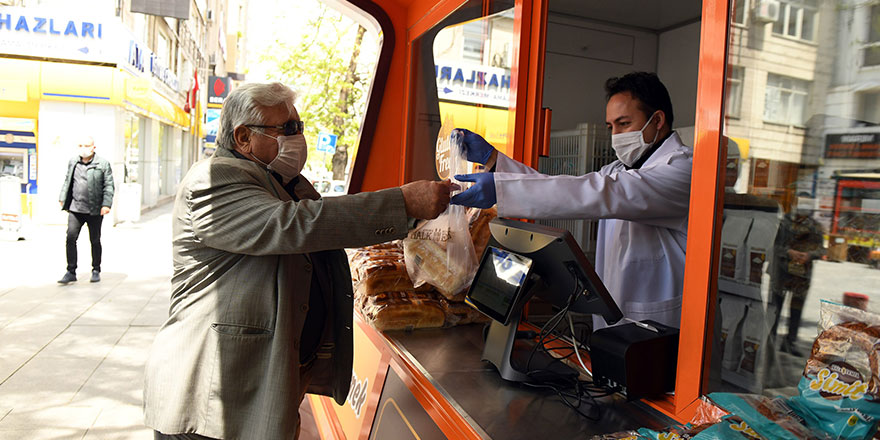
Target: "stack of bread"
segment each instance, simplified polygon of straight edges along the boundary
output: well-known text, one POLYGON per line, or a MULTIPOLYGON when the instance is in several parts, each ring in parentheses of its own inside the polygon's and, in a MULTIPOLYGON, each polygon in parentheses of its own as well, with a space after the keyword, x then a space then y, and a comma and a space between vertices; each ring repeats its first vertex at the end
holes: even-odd
MULTIPOLYGON (((440 293, 436 287, 427 283, 415 288, 408 274, 404 260, 404 253, 401 240, 348 251, 355 291, 355 306, 361 313, 365 320, 379 330, 406 330, 443 327, 487 321, 483 315, 463 302, 468 286, 458 286, 456 291, 445 295, 440 293)), ((488 222, 497 215, 493 208, 486 210, 473 209, 469 211, 469 230, 479 257, 489 240, 488 222)))

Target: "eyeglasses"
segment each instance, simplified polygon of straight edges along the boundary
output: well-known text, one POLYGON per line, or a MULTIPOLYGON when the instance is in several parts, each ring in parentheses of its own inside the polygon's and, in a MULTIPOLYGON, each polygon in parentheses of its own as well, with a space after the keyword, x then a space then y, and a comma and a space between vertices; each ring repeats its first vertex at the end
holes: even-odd
POLYGON ((273 128, 282 132, 284 135, 289 136, 304 133, 304 125, 303 121, 299 120, 291 120, 286 122, 282 125, 275 126, 269 125, 245 125, 246 127, 265 128, 273 128))

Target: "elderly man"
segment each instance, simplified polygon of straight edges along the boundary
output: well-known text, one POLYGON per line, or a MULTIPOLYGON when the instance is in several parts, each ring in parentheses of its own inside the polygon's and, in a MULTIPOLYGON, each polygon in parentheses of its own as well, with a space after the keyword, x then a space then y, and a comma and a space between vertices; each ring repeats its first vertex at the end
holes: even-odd
POLYGON ((111 166, 108 161, 96 155, 94 139, 90 136, 83 136, 77 144, 78 155, 69 161, 65 179, 60 192, 59 201, 63 210, 68 211, 68 225, 66 243, 67 271, 57 283, 66 284, 77 280, 76 272, 78 258, 77 241, 84 224, 88 227, 91 247, 92 267, 91 282, 99 282, 102 256, 101 233, 103 217, 110 212, 114 194, 114 183, 111 166))
POLYGON ((420 181, 376 192, 321 199, 310 183, 299 174, 308 156, 302 121, 294 105, 295 93, 280 83, 243 85, 231 92, 223 106, 215 156, 195 164, 180 184, 173 212, 173 273, 170 316, 158 332, 146 365, 144 400, 146 424, 156 430, 156 438, 278 439, 298 437, 299 425, 298 408, 306 392, 332 396, 341 404, 347 396, 351 375, 352 349, 352 285, 346 257, 341 248, 363 246, 405 237, 415 220, 435 218, 448 206, 452 183, 420 181))

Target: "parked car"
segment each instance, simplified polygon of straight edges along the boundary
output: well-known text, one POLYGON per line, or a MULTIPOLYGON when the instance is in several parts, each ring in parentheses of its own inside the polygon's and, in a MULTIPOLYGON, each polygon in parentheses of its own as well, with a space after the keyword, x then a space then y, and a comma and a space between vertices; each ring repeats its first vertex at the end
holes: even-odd
POLYGON ((324 197, 332 197, 346 194, 346 185, 344 181, 338 180, 319 180, 313 182, 313 185, 318 192, 324 197))

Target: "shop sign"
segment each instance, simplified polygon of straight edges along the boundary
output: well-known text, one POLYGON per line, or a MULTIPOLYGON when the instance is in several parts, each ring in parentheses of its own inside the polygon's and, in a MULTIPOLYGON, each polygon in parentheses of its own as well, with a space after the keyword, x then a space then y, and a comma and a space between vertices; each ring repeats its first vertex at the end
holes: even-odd
POLYGON ((141 73, 149 72, 153 77, 155 77, 175 91, 179 91, 180 84, 178 79, 174 73, 164 65, 157 55, 150 50, 143 44, 131 39, 129 43, 128 55, 127 60, 128 66, 141 73))
POLYGON ((441 62, 435 66, 438 99, 509 108, 511 75, 508 69, 456 62, 441 62))
POLYGON ((875 159, 880 157, 880 133, 847 133, 843 134, 830 134, 826 135, 826 145, 825 158, 875 159))
POLYGON ((147 64, 146 62, 147 56, 152 53, 144 46, 131 39, 129 44, 128 61, 129 66, 142 73, 146 71, 147 64))
POLYGON ((208 103, 222 105, 229 93, 231 88, 231 81, 229 77, 209 76, 208 99, 208 103))
POLYGON ((15 55, 100 62, 118 62, 121 53, 118 35, 123 27, 111 17, 99 17, 80 14, 75 11, 65 10, 13 7, 0 7, 0 53, 15 55))
POLYGON ((206 142, 212 143, 216 141, 216 139, 219 129, 219 121, 221 110, 216 108, 208 108, 205 112, 205 122, 206 138, 206 142))
POLYGON ((179 91, 179 81, 175 74, 163 64, 156 54, 152 53, 150 60, 150 70, 153 76, 157 78, 173 90, 175 91, 179 91))

